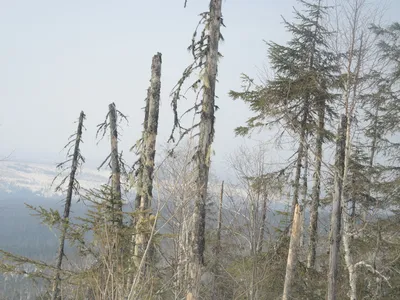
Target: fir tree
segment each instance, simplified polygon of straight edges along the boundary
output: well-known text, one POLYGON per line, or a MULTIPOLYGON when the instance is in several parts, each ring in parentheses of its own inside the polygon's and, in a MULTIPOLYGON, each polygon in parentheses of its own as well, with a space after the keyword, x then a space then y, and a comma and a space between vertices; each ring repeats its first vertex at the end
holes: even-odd
POLYGON ((321 0, 310 2, 298 0, 304 8, 302 12, 295 10, 295 23, 290 23, 284 19, 286 30, 292 34, 292 38, 285 46, 272 42, 267 43, 271 67, 275 74, 273 79, 267 81, 265 86, 256 85, 249 77, 244 76, 245 91, 239 92, 230 91, 232 99, 240 99, 249 104, 250 108, 256 115, 248 120, 246 126, 238 127, 235 132, 239 135, 247 135, 254 129, 279 125, 281 130, 290 134, 299 142, 296 155, 292 202, 291 210, 293 215, 295 205, 299 202, 300 182, 303 161, 306 153, 307 136, 315 137, 315 147, 309 151, 314 154, 315 165, 314 182, 312 197, 312 210, 310 252, 311 252, 310 265, 312 266, 315 259, 315 250, 320 190, 320 185, 322 154, 322 147, 325 139, 332 137, 325 129, 326 119, 331 119, 334 115, 331 105, 336 96, 330 93, 330 89, 335 83, 338 70, 337 58, 335 54, 329 51, 327 41, 331 33, 322 24, 328 8, 321 5, 321 0))

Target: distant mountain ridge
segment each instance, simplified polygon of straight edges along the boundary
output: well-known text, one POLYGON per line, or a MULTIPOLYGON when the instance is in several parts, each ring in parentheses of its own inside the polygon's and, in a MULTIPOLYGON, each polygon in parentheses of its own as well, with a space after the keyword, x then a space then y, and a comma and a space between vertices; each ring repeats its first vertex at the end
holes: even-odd
MULTIPOLYGON (((61 191, 56 193, 55 188, 60 182, 63 176, 59 176, 52 186, 52 183, 58 172, 55 165, 39 163, 32 163, 13 161, 4 161, 0 163, 0 191, 7 193, 13 193, 22 190, 29 191, 38 196, 46 198, 54 198, 62 195, 61 191)), ((107 171, 101 171, 84 167, 79 172, 77 178, 79 181, 82 188, 97 188, 108 182, 109 174, 107 171)), ((65 172, 64 176, 68 174, 65 172)))

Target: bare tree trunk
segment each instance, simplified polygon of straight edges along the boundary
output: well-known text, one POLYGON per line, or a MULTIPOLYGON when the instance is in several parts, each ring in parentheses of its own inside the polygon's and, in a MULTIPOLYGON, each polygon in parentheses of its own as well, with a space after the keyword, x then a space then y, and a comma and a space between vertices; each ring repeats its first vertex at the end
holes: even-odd
MULTIPOLYGON (((154 164, 156 140, 157 135, 161 84, 161 53, 157 53, 152 59, 151 74, 151 83, 148 95, 148 118, 147 129, 144 133, 143 148, 144 146, 144 158, 142 168, 142 187, 140 200, 138 220, 136 224, 135 257, 139 263, 143 258, 144 262, 143 266, 139 271, 143 280, 149 268, 150 260, 148 255, 144 257, 147 246, 150 241, 150 233, 153 226, 150 213, 152 197, 154 164)), ((137 266, 139 267, 140 263, 137 266)))
MULTIPOLYGON (((351 153, 351 124, 352 114, 355 106, 357 94, 357 90, 360 78, 359 75, 362 61, 361 60, 361 55, 363 48, 363 37, 361 34, 361 40, 359 49, 354 81, 353 86, 353 104, 350 109, 346 105, 346 112, 347 122, 346 135, 345 152, 344 163, 343 184, 341 200, 342 201, 343 217, 343 225, 342 238, 344 249, 346 267, 347 267, 349 275, 349 284, 350 288, 349 295, 350 300, 357 300, 357 284, 358 276, 354 261, 354 256, 351 247, 351 241, 353 234, 353 228, 347 205, 349 197, 347 191, 346 193, 348 182, 348 175, 351 153)), ((350 98, 350 91, 347 91, 347 97, 350 98)), ((350 84, 347 88, 350 89, 350 84)))
POLYGON ((265 232, 265 224, 267 216, 267 204, 268 198, 266 192, 263 192, 262 214, 261 218, 261 222, 259 234, 256 251, 257 255, 261 253, 263 249, 264 236, 265 232))
POLYGON ((309 145, 307 141, 305 149, 304 162, 303 182, 302 199, 302 207, 301 226, 300 243, 300 247, 303 247, 305 242, 305 232, 306 214, 306 210, 309 203, 308 202, 308 178, 309 158, 309 154, 308 156, 309 149, 309 145))
MULTIPOLYGON (((138 163, 137 170, 134 175, 135 185, 135 207, 134 205, 135 214, 132 218, 132 222, 131 226, 136 229, 137 220, 140 209, 141 198, 143 186, 143 173, 145 145, 144 140, 148 125, 149 104, 150 92, 150 88, 147 91, 147 96, 145 100, 145 115, 143 125, 142 137, 140 143, 140 147, 137 142, 137 144, 131 148, 133 149, 136 148, 136 155, 139 155, 139 159, 133 167, 133 170, 138 163)), ((139 265, 138 259, 135 258, 135 246, 136 234, 133 234, 131 238, 131 246, 130 250, 131 254, 130 261, 130 267, 127 282, 128 289, 130 286, 133 283, 134 269, 133 267, 139 265)))
POLYGON ((213 287, 212 298, 213 300, 217 300, 220 299, 219 296, 218 286, 217 284, 219 280, 219 261, 221 249, 221 241, 222 219, 222 209, 224 190, 224 181, 222 181, 221 188, 219 206, 218 221, 217 230, 217 237, 215 249, 215 255, 214 259, 215 259, 213 274, 214 273, 213 287))
POLYGON ((310 212, 309 239, 309 245, 307 261, 307 268, 314 268, 315 264, 316 256, 316 249, 318 233, 318 213, 320 198, 321 171, 323 152, 324 126, 325 120, 325 99, 319 99, 318 108, 318 128, 316 140, 315 168, 314 177, 314 183, 312 188, 312 192, 310 212))
POLYGON ((121 185, 120 176, 121 176, 119 155, 118 148, 118 140, 117 117, 116 105, 113 103, 109 105, 109 121, 110 125, 111 147, 111 164, 112 178, 111 182, 112 192, 112 208, 111 206, 112 221, 116 226, 121 227, 122 225, 122 210, 121 189, 121 185))
MULTIPOLYGON (((371 171, 374 165, 375 156, 377 151, 377 130, 378 122, 379 108, 379 104, 375 107, 374 118, 374 124, 373 135, 371 145, 371 151, 369 161, 369 167, 371 171)), ((373 179, 371 173, 373 172, 370 172, 370 174, 368 178, 369 183, 367 191, 367 195, 369 199, 371 196, 371 187, 373 179)), ((362 220, 364 224, 367 222, 367 217, 368 209, 364 208, 362 212, 362 220)))
POLYGON ((186 204, 187 199, 185 195, 181 201, 181 225, 179 233, 178 248, 178 267, 177 265, 178 293, 179 295, 186 290, 188 271, 189 235, 190 225, 189 223, 190 221, 186 204))
POLYGON ((219 209, 218 219, 217 236, 216 254, 216 258, 218 256, 221 250, 221 238, 222 220, 222 207, 223 203, 224 187, 224 181, 222 181, 221 188, 220 196, 219 209))
POLYGON ((341 207, 342 203, 341 201, 343 185, 344 164, 345 152, 346 127, 347 125, 346 116, 342 115, 341 119, 341 123, 338 130, 338 133, 336 149, 336 156, 334 185, 333 202, 332 206, 330 239, 329 262, 328 285, 327 300, 335 300, 337 292, 337 279, 338 281, 337 271, 339 263, 339 254, 341 235, 341 218, 342 214, 341 207))
POLYGON ((143 128, 141 146, 140 150, 138 154, 140 155, 139 160, 139 164, 138 169, 136 175, 136 182, 135 189, 136 187, 135 206, 135 210, 139 211, 141 200, 142 191, 143 185, 143 168, 145 161, 144 152, 145 154, 145 143, 144 141, 148 126, 149 105, 150 93, 150 87, 147 92, 146 104, 145 109, 145 115, 143 124, 143 128))
POLYGON ((259 211, 260 191, 260 187, 256 187, 256 199, 251 199, 250 206, 250 240, 251 246, 250 250, 252 266, 251 278, 249 284, 249 300, 255 300, 256 296, 256 292, 257 270, 257 255, 258 235, 258 215, 259 211))
POLYGON ((56 300, 61 299, 60 292, 60 287, 61 279, 60 274, 63 258, 65 254, 64 251, 65 242, 69 221, 69 216, 71 207, 72 197, 75 185, 75 178, 77 170, 79 163, 80 150, 79 148, 81 140, 82 134, 83 123, 85 116, 83 110, 80 114, 78 126, 75 139, 75 143, 70 174, 69 177, 69 181, 64 211, 61 223, 61 232, 59 242, 59 246, 56 265, 56 273, 53 284, 52 290, 52 294, 51 299, 56 300))
POLYGON ((219 53, 218 51, 220 36, 220 29, 222 21, 222 14, 221 10, 222 4, 222 0, 210 0, 210 17, 208 26, 209 30, 208 49, 205 66, 205 73, 204 78, 202 106, 200 123, 199 127, 200 131, 198 150, 196 154, 197 168, 197 177, 196 181, 198 192, 198 196, 195 202, 193 214, 193 229, 191 239, 191 243, 189 269, 189 278, 187 290, 187 298, 191 297, 195 300, 199 300, 201 271, 204 262, 205 234, 205 222, 206 212, 205 207, 207 199, 207 192, 209 171, 211 159, 211 147, 214 136, 214 125, 215 91, 219 53))
POLYGON ((300 237, 301 213, 299 203, 295 207, 294 216, 292 226, 291 234, 290 243, 287 261, 286 272, 282 300, 286 300, 293 299, 292 293, 291 289, 292 289, 293 282, 296 268, 298 252, 300 237))
POLYGON ((303 120, 302 118, 299 146, 297 152, 296 170, 295 173, 294 185, 292 203, 291 210, 291 214, 290 216, 292 221, 294 217, 295 209, 296 205, 298 205, 299 201, 300 182, 302 165, 302 161, 304 157, 304 150, 306 142, 306 130, 308 110, 308 100, 304 105, 303 120))

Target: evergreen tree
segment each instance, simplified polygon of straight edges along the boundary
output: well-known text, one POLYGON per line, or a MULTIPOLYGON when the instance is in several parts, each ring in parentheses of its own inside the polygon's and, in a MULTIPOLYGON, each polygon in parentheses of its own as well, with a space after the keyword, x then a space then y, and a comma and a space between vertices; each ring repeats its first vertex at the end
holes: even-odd
POLYGON ((312 217, 310 230, 311 240, 310 239, 311 267, 315 259, 315 250, 320 189, 322 154, 322 146, 325 140, 331 136, 325 129, 326 119, 331 119, 334 115, 331 105, 336 96, 329 91, 335 83, 338 68, 336 55, 328 50, 328 40, 330 33, 322 24, 328 8, 322 5, 320 0, 310 2, 298 0, 303 7, 303 12, 295 10, 295 23, 290 23, 284 20, 286 30, 292 34, 292 38, 285 46, 272 42, 267 43, 271 67, 275 73, 274 78, 267 81, 265 86, 256 85, 249 77, 244 76, 245 91, 239 92, 230 91, 232 99, 240 99, 249 104, 250 108, 256 115, 248 120, 246 126, 237 128, 236 133, 240 135, 246 135, 256 128, 279 125, 281 129, 294 137, 298 142, 293 185, 292 208, 292 216, 295 205, 299 202, 300 182, 303 162, 306 152, 307 136, 315 137, 316 143, 311 151, 314 155, 315 165, 311 212, 312 217))

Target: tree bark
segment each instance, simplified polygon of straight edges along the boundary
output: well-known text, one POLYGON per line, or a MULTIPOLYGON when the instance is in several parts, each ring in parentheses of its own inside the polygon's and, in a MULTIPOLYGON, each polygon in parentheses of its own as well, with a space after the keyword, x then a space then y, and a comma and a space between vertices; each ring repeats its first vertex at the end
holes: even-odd
POLYGON ((123 220, 122 211, 121 189, 121 185, 120 176, 121 176, 119 155, 118 148, 118 140, 117 117, 116 105, 112 102, 109 106, 109 121, 110 125, 111 147, 111 167, 112 175, 111 186, 112 194, 111 199, 112 203, 111 212, 112 223, 118 227, 122 227, 122 218, 123 220))
POLYGON ((316 140, 315 166, 314 179, 314 183, 312 188, 312 192, 310 212, 309 239, 309 247, 307 261, 307 268, 314 268, 315 264, 316 256, 316 249, 318 233, 318 212, 320 200, 321 171, 323 152, 323 148, 325 116, 325 99, 319 99, 318 108, 318 128, 316 140))
MULTIPOLYGON (((263 249, 264 236, 265 232, 265 224, 267 216, 267 204, 268 198, 266 193, 265 190, 262 195, 263 197, 262 210, 261 223, 260 228, 259 235, 257 243, 256 252, 257 255, 261 253, 263 249)), ((264 190, 264 186, 263 189, 264 190)))
POLYGON ((61 232, 59 240, 59 246, 56 265, 56 274, 53 283, 51 300, 56 300, 61 299, 60 292, 60 288, 61 280, 60 273, 62 265, 63 258, 65 254, 64 251, 66 235, 68 227, 69 221, 69 216, 71 207, 72 197, 74 189, 75 181, 76 174, 79 163, 79 155, 80 150, 79 148, 81 140, 82 135, 83 123, 85 116, 83 110, 80 114, 77 131, 76 134, 74 150, 72 161, 71 171, 69 177, 69 182, 68 186, 66 199, 63 216, 61 222, 61 232))
POLYGON ((161 85, 161 63, 162 65, 161 53, 158 53, 153 56, 151 70, 151 83, 148 95, 148 114, 147 127, 144 133, 143 148, 144 146, 144 158, 142 168, 142 186, 140 200, 138 219, 136 224, 135 255, 141 278, 144 279, 149 268, 150 264, 150 255, 145 256, 145 251, 151 238, 150 234, 155 220, 151 220, 151 215, 149 211, 151 208, 153 184, 154 163, 156 148, 156 140, 158 128, 159 109, 161 85))
POLYGON ((306 130, 308 110, 308 101, 307 99, 304 105, 304 109, 303 116, 301 124, 300 138, 299 145, 297 152, 296 170, 295 173, 294 186, 292 202, 291 211, 291 221, 294 219, 295 209, 299 202, 300 181, 301 175, 302 162, 304 155, 304 151, 306 140, 306 130))
POLYGON ((198 149, 196 154, 197 170, 197 176, 196 183, 198 191, 198 195, 195 201, 193 216, 193 229, 191 239, 191 243, 189 269, 189 277, 187 291, 187 295, 195 300, 199 300, 200 287, 201 271, 204 261, 205 235, 205 224, 206 212, 205 207, 207 199, 207 194, 208 180, 211 158, 211 147, 214 136, 214 124, 215 92, 219 54, 218 50, 220 37, 220 28, 222 21, 222 14, 221 10, 222 4, 222 0, 210 0, 210 12, 208 28, 209 28, 208 48, 205 66, 205 73, 203 85, 203 94, 201 115, 199 128, 200 128, 198 149))
POLYGON ((300 236, 301 215, 299 203, 295 207, 294 216, 292 226, 291 234, 290 243, 287 261, 286 272, 282 300, 286 300, 293 299, 291 290, 292 288, 296 268, 300 236))
MULTIPOLYGON (((143 173, 145 146, 144 140, 148 125, 149 104, 150 92, 150 88, 147 91, 147 96, 145 100, 145 115, 143 125, 142 138, 140 146, 136 145, 136 155, 139 155, 138 165, 138 169, 134 175, 135 185, 135 204, 134 208, 135 210, 135 214, 132 218, 132 222, 131 226, 136 229, 136 227, 140 211, 140 207, 142 191, 143 187, 143 173)), ((134 233, 131 238, 131 246, 130 250, 131 254, 130 261, 130 268, 127 281, 128 286, 132 284, 133 280, 134 272, 133 274, 134 266, 139 266, 138 258, 135 257, 136 233, 134 233)))
POLYGON ((337 282, 338 278, 337 273, 339 261, 339 255, 341 235, 341 229, 342 203, 341 201, 343 185, 344 164, 345 154, 345 136, 347 123, 346 116, 342 115, 341 120, 341 125, 339 126, 336 149, 336 157, 335 170, 333 199, 331 219, 330 245, 329 256, 329 264, 328 283, 327 300, 336 300, 337 290, 337 282))
MULTIPOLYGON (((357 95, 357 90, 360 78, 361 60, 361 54, 363 50, 363 36, 361 36, 360 46, 358 50, 358 56, 354 78, 354 82, 352 82, 353 99, 352 106, 349 108, 350 90, 350 84, 347 87, 349 91, 347 91, 346 112, 347 123, 346 134, 344 165, 343 182, 342 195, 341 197, 343 213, 343 222, 342 241, 343 241, 345 261, 349 276, 349 284, 350 288, 349 295, 350 300, 357 300, 357 284, 358 276, 354 261, 354 255, 351 246, 351 241, 354 229, 348 211, 347 203, 349 199, 349 196, 347 192, 348 179, 348 175, 351 153, 351 124, 352 114, 355 107, 357 95)), ((351 48, 355 48, 353 44, 351 48)), ((350 73, 348 73, 348 74, 350 78, 350 73)))
POLYGON ((144 158, 145 148, 145 135, 147 131, 148 126, 149 104, 150 93, 150 89, 148 89, 147 93, 145 109, 145 115, 143 124, 142 141, 142 142, 139 154, 140 153, 138 170, 136 176, 136 184, 135 189, 136 187, 135 206, 135 211, 139 211, 141 200, 141 199, 143 184, 142 179, 143 181, 143 169, 145 157, 144 158))
POLYGON ((219 298, 218 283, 217 285, 219 278, 219 261, 221 249, 221 241, 222 219, 222 209, 224 190, 224 181, 222 181, 221 188, 219 203, 218 223, 217 228, 217 236, 215 250, 215 258, 214 256, 215 262, 213 268, 214 278, 213 282, 213 286, 212 299, 215 300, 221 299, 219 298))
POLYGON ((301 219, 301 226, 300 243, 300 247, 303 247, 305 242, 305 232, 306 216, 306 212, 308 204, 308 180, 309 158, 309 146, 307 141, 306 145, 304 159, 304 169, 303 176, 302 203, 302 207, 301 212, 302 210, 301 219))

